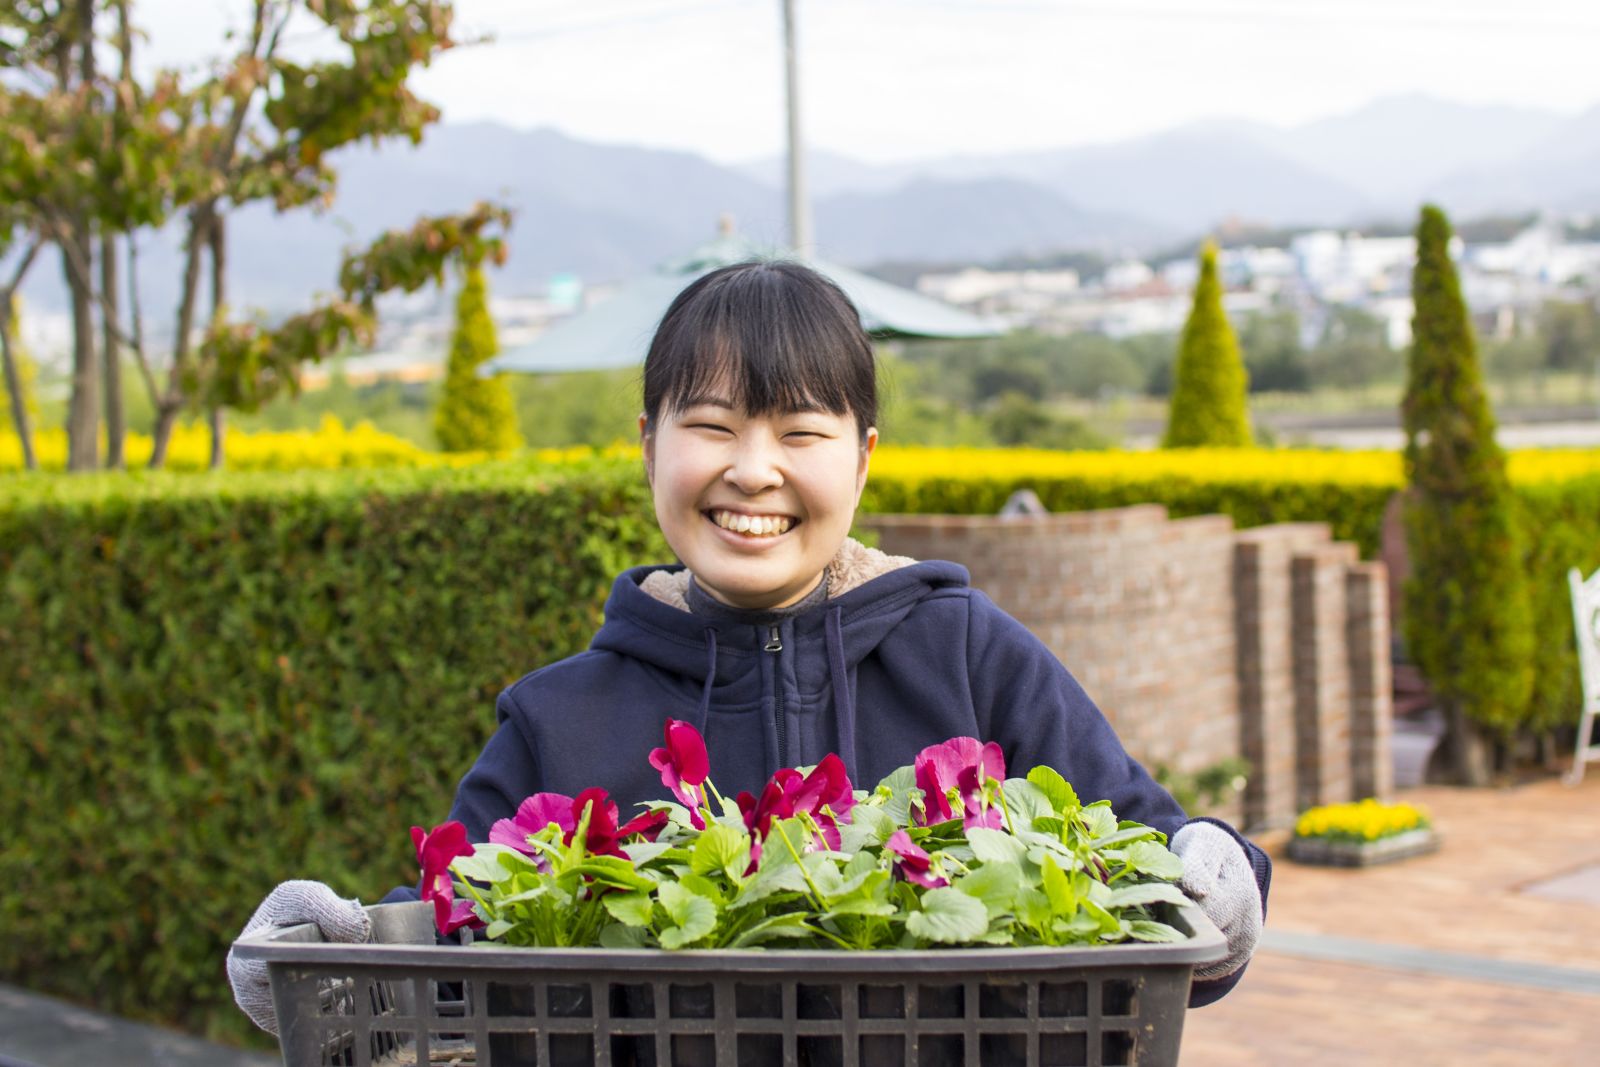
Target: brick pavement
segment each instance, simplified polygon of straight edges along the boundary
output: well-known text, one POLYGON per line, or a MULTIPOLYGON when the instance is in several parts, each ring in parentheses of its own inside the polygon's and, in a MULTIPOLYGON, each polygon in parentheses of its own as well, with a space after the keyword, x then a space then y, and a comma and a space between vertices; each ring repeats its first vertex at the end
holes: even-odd
POLYGON ((1481 958, 1482 980, 1441 977, 1398 968, 1376 951, 1371 964, 1302 959, 1264 948, 1239 987, 1222 1002, 1187 1016, 1182 1067, 1409 1065, 1600 1065, 1600 997, 1591 992, 1541 990, 1511 983, 1495 961, 1583 968, 1600 974, 1600 902, 1553 899, 1523 891, 1526 887, 1600 862, 1600 772, 1572 790, 1551 779, 1517 787, 1476 791, 1431 787, 1403 791, 1401 798, 1428 807, 1444 839, 1439 853, 1358 871, 1296 865, 1282 855, 1281 842, 1267 842, 1276 862, 1268 928, 1481 958))

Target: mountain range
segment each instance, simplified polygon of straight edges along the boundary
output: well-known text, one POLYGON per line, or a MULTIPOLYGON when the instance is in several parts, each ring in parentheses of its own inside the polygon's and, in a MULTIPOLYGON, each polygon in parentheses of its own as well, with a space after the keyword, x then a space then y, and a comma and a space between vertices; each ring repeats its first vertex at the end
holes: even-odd
MULTIPOLYGON (((1234 120, 1206 121, 1120 142, 1014 154, 960 155, 881 166, 815 151, 807 161, 819 256, 856 265, 893 261, 967 262, 1075 250, 1140 255, 1232 220, 1278 226, 1346 226, 1409 219, 1423 200, 1437 200, 1459 220, 1491 213, 1600 211, 1600 104, 1575 117, 1525 108, 1472 105, 1420 96, 1383 98, 1351 113, 1288 128, 1234 120)), ((584 141, 550 129, 523 130, 479 123, 438 125, 416 148, 404 143, 348 149, 334 158, 340 174, 338 199, 324 216, 302 211, 279 216, 261 205, 237 212, 230 223, 230 286, 237 305, 287 310, 333 282, 340 249, 423 214, 464 210, 480 197, 502 200, 517 210, 510 261, 494 282, 499 293, 538 292, 555 272, 572 272, 590 281, 617 280, 649 270, 710 238, 724 215, 755 240, 778 246, 785 231, 781 159, 725 166, 693 153, 584 141)), ((164 234, 141 245, 144 290, 152 312, 171 306, 178 269, 176 241, 164 234)), ((59 306, 59 270, 36 269, 26 294, 42 304, 59 306)))

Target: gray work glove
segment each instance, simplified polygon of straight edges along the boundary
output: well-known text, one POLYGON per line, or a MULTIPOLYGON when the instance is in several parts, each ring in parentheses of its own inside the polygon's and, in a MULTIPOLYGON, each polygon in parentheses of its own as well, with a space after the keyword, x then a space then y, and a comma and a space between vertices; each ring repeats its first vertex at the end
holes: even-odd
POLYGON ((1217 979, 1231 974, 1248 962, 1259 939, 1262 927, 1262 900, 1250 859, 1241 844, 1223 828, 1207 822, 1189 822, 1171 837, 1170 849, 1183 860, 1184 873, 1178 884, 1180 889, 1193 900, 1226 937, 1229 955, 1223 960, 1197 968, 1194 976, 1199 979, 1217 979))
MULTIPOLYGON (((340 898, 331 888, 320 882, 304 880, 282 882, 264 899, 245 926, 240 936, 252 934, 269 927, 315 923, 327 942, 358 943, 369 941, 371 934, 370 921, 359 901, 340 898)), ((264 961, 237 958, 230 947, 227 959, 227 972, 236 1003, 259 1028, 276 1035, 278 1024, 269 981, 268 966, 264 961)))

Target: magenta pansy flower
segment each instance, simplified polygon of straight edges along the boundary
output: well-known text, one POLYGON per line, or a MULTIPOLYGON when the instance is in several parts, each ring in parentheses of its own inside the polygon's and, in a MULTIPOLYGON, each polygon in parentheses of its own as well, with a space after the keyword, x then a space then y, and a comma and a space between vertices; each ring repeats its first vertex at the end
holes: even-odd
POLYGON ((573 798, 559 793, 539 793, 524 799, 513 818, 497 820, 490 829, 489 842, 508 846, 534 858, 541 870, 547 869, 547 862, 528 841, 529 837, 546 829, 553 822, 561 828, 564 842, 570 840, 576 825, 573 798))
POLYGON ((964 828, 984 827, 998 830, 1003 824, 1001 811, 987 807, 984 800, 983 787, 988 777, 1004 781, 1005 769, 1003 753, 997 743, 984 744, 971 737, 959 737, 923 749, 914 760, 915 783, 924 793, 923 825, 929 825, 954 818, 957 814, 950 805, 950 791, 955 790, 961 799, 964 828))
POLYGON ((759 800, 747 792, 742 792, 735 798, 751 836, 751 871, 758 864, 763 842, 774 819, 787 819, 803 813, 809 815, 817 825, 822 844, 835 851, 841 847, 841 839, 835 816, 846 819, 854 803, 853 791, 843 764, 837 755, 829 754, 806 776, 793 769, 783 768, 776 772, 766 785, 759 800))
POLYGON ((699 810, 702 805, 699 789, 709 774, 709 763, 704 740, 696 729, 687 722, 668 718, 665 727, 665 747, 653 749, 649 757, 650 764, 661 773, 662 782, 690 811, 691 822, 696 829, 705 829, 705 824, 699 810))
POLYGON ((896 857, 900 871, 907 880, 928 888, 938 888, 948 886, 949 880, 931 873, 931 859, 928 853, 913 842, 905 830, 898 830, 885 842, 885 847, 896 857))
POLYGON ((609 799, 607 791, 601 788, 591 788, 581 792, 572 804, 573 830, 566 833, 565 842, 570 843, 585 807, 591 808, 586 839, 586 850, 593 855, 609 855, 627 859, 628 855, 620 846, 621 841, 636 834, 652 841, 669 820, 665 809, 648 812, 633 819, 619 827, 617 822, 619 814, 617 805, 609 799))
POLYGON ((410 828, 422 874, 422 897, 433 904, 437 926, 441 934, 448 934, 463 926, 482 927, 482 922, 474 915, 472 901, 455 899, 454 887, 448 867, 456 857, 473 855, 473 848, 468 842, 464 824, 450 820, 428 832, 417 826, 410 828))

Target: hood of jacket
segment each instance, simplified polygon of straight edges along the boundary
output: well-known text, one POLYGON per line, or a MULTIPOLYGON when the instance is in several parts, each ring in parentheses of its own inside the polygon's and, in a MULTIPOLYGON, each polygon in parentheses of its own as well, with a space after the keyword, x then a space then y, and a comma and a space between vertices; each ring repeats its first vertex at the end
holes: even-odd
POLYGON ((968 586, 968 571, 957 563, 890 556, 848 539, 829 569, 829 597, 819 605, 767 627, 691 614, 684 597, 690 574, 680 565, 637 567, 618 575, 605 606, 605 622, 592 641, 591 648, 622 654, 697 686, 701 694, 695 727, 705 733, 708 714, 758 710, 776 683, 763 675, 762 659, 778 652, 787 664, 782 674, 795 695, 831 693, 833 734, 848 769, 854 771, 853 745, 855 712, 850 675, 921 601, 943 590, 968 586))

